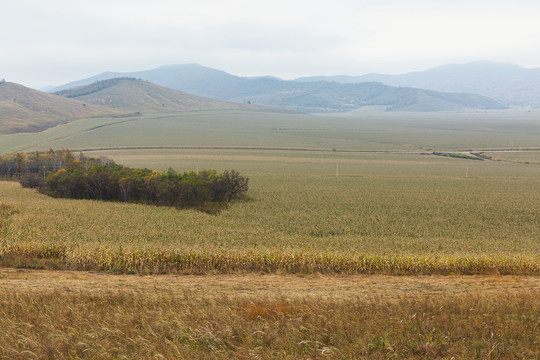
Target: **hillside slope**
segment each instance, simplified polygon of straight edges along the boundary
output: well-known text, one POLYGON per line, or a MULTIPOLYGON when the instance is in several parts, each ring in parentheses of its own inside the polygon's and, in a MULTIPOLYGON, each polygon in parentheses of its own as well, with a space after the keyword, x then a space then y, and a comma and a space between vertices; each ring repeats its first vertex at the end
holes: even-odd
POLYGON ((349 83, 360 83, 368 81, 376 81, 392 86, 403 86, 428 89, 449 92, 461 92, 481 94, 492 98, 506 105, 522 105, 540 106, 540 69, 527 69, 513 64, 486 62, 474 62, 463 64, 450 64, 437 67, 428 70, 397 75, 369 74, 358 76, 349 76, 345 75, 308 77, 297 79, 297 82, 333 81, 344 84, 349 83))
POLYGON ((77 119, 94 117, 113 116, 119 116, 127 113, 119 110, 101 106, 84 103, 73 99, 68 99, 58 96, 31 89, 15 83, 4 82, 0 84, 0 133, 35 132, 77 119))
POLYGON ((60 87, 60 89, 79 84, 89 83, 112 76, 131 76, 141 78, 170 88, 216 99, 241 103, 249 102, 253 104, 278 107, 303 112, 340 112, 353 110, 368 105, 384 105, 390 110, 408 110, 423 111, 456 110, 467 108, 493 109, 502 107, 499 103, 487 97, 469 94, 452 94, 409 88, 404 89, 387 86, 379 83, 369 82, 358 84, 342 84, 331 81, 319 81, 311 82, 289 81, 267 77, 248 78, 234 76, 221 71, 193 64, 187 65, 167 66, 152 70, 132 73, 105 73, 60 87))
POLYGON ((226 102, 194 95, 160 86, 147 81, 139 80, 132 78, 122 77, 99 81, 93 83, 89 85, 83 86, 68 90, 57 91, 55 94, 75 99, 89 103, 103 105, 125 110, 143 112, 193 111, 198 110, 262 110, 264 108, 245 104, 226 102))
POLYGON ((376 82, 368 82, 356 84, 340 84, 333 82, 322 82, 308 83, 303 86, 297 86, 292 82, 280 81, 277 85, 275 80, 261 79, 252 83, 248 90, 241 89, 237 92, 230 92, 230 96, 237 101, 241 99, 249 99, 254 103, 268 104, 285 108, 316 113, 331 112, 344 112, 354 110, 364 106, 384 106, 390 111, 449 111, 467 108, 477 108, 488 109, 501 108, 500 104, 493 100, 482 96, 473 94, 452 94, 413 88, 400 88, 387 86, 376 82))

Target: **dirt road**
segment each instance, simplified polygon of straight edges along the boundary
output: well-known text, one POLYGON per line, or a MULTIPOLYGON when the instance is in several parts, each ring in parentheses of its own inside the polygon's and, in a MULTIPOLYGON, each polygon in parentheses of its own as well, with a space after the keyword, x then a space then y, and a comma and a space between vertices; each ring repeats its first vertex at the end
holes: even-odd
POLYGON ((286 298, 294 297, 343 298, 397 298, 409 295, 464 295, 469 293, 492 295, 499 293, 524 292, 536 292, 540 295, 540 277, 536 276, 393 276, 371 275, 335 276, 312 275, 308 276, 248 274, 244 275, 204 275, 200 276, 188 275, 122 275, 77 271, 59 271, 15 269, 0 269, 0 293, 34 292, 105 293, 138 292, 178 296, 188 295, 205 297, 236 296, 273 297, 278 296, 286 298))

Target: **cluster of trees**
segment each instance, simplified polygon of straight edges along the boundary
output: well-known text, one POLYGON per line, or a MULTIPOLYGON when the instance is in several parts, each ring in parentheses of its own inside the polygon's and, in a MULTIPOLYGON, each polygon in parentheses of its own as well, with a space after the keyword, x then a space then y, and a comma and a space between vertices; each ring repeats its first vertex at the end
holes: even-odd
POLYGON ((33 153, 24 153, 8 154, 0 157, 0 178, 7 179, 17 179, 23 181, 28 181, 32 178, 36 178, 36 185, 27 187, 38 187, 44 184, 46 178, 50 173, 55 172, 62 168, 67 167, 76 161, 83 162, 88 166, 96 165, 99 163, 103 164, 111 162, 105 158, 96 159, 87 158, 80 154, 78 160, 69 150, 65 149, 55 151, 51 149, 44 153, 37 152, 33 153))
POLYGON ((213 170, 180 174, 170 168, 166 173, 143 169, 138 169, 122 166, 104 157, 92 158, 80 154, 76 157, 67 149, 54 151, 10 154, 0 157, 0 178, 18 179, 24 187, 37 188, 43 193, 53 196, 80 199, 91 199, 132 202, 181 207, 203 207, 209 203, 225 203, 244 196, 248 189, 248 179, 241 176, 238 172, 231 170, 220 174, 213 170))

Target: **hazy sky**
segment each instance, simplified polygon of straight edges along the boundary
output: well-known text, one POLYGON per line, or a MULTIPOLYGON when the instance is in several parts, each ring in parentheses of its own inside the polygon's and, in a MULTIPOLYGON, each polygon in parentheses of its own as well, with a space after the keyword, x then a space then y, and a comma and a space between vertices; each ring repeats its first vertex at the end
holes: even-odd
POLYGON ((540 67, 540 1, 526 0, 499 1, 467 0, 410 0, 406 1, 388 0, 369 1, 337 0, 328 1, 306 0, 195 0, 191 1, 175 0, 0 0, 0 78, 37 88, 47 85, 58 85, 106 71, 131 71, 151 69, 162 65, 196 63, 226 71, 236 75, 272 75, 288 79, 310 75, 363 74, 372 72, 387 73, 401 73, 426 69, 447 63, 461 63, 480 60, 515 63, 527 67, 540 67))

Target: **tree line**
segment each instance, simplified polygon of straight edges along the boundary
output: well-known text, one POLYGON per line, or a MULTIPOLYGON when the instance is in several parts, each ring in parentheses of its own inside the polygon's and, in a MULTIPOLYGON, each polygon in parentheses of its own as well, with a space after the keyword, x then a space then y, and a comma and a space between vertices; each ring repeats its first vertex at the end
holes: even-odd
POLYGON ((140 169, 122 166, 105 157, 95 158, 85 156, 81 153, 76 157, 69 149, 51 150, 44 152, 8 154, 0 157, 0 178, 18 180, 23 187, 36 188, 41 192, 50 196, 79 199, 90 199, 141 203, 166 206, 204 208, 211 204, 223 204, 245 196, 248 189, 248 179, 243 177, 236 170, 227 170, 221 174, 213 170, 179 173, 171 169, 164 173, 147 169, 140 169))

